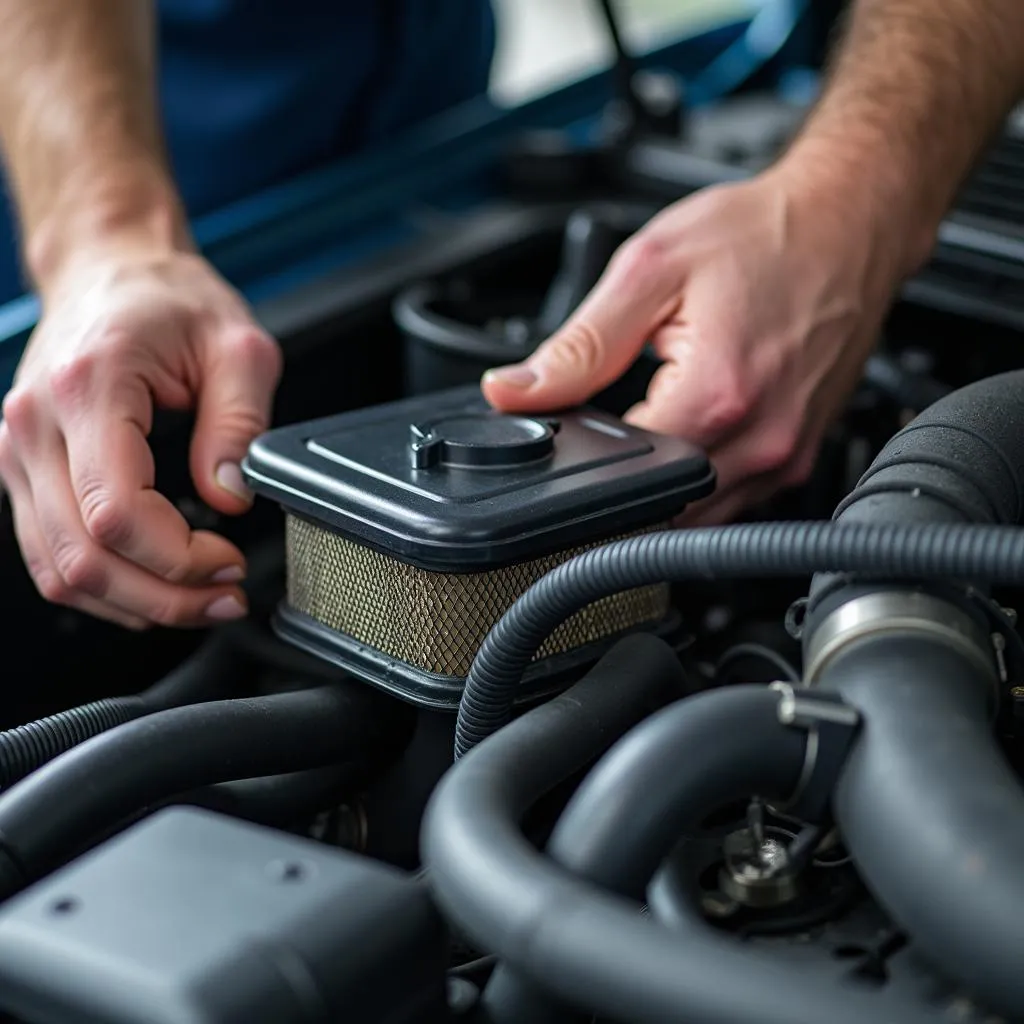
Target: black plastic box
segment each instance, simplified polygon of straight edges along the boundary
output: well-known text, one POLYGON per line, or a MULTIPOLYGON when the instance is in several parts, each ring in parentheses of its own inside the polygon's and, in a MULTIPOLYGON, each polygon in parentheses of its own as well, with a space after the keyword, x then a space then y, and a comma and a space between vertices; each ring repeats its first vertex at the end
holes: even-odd
POLYGON ((358 855, 197 809, 164 810, 44 880, 0 908, 0 1006, 28 1024, 338 1024, 406 1024, 444 1019, 447 934, 423 884, 358 855))

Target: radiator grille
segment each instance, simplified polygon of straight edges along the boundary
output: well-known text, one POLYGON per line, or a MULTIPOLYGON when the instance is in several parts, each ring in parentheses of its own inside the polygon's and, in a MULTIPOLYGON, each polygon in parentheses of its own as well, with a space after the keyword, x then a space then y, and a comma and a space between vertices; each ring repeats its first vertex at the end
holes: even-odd
MULTIPOLYGON (((464 678, 484 637, 510 605, 536 580, 565 560, 587 549, 580 548, 485 573, 453 574, 429 572, 404 563, 293 516, 286 517, 287 556, 287 599, 290 606, 334 631, 346 635, 397 660, 435 674, 464 678)), ((669 612, 669 586, 658 585, 632 590, 595 602, 562 624, 538 651, 537 660, 575 649, 636 626, 662 620, 669 612)))

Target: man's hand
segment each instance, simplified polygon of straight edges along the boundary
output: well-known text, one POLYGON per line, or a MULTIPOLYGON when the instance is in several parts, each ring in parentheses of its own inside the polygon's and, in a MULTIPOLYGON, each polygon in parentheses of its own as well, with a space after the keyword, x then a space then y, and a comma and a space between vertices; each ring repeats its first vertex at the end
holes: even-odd
POLYGON ((543 410, 583 402, 621 376, 649 341, 662 361, 644 401, 629 412, 626 419, 649 430, 685 437, 706 448, 719 475, 717 493, 691 510, 687 522, 719 522, 781 487, 802 483, 810 472, 824 431, 856 384, 886 310, 899 269, 894 256, 873 244, 881 236, 862 221, 851 231, 848 210, 823 201, 794 174, 780 169, 752 182, 709 189, 666 209, 620 249, 597 286, 567 323, 524 364, 489 373, 484 379, 485 396, 497 407, 511 411, 543 410))
POLYGON ((154 461, 147 441, 155 405, 172 409, 197 408, 197 422, 191 452, 191 471, 199 493, 210 506, 227 515, 245 512, 250 503, 238 466, 252 438, 266 427, 282 363, 277 345, 253 321, 244 303, 201 258, 188 252, 132 251, 81 259, 47 291, 44 316, 30 342, 4 406, 0 434, 0 473, 12 504, 18 539, 31 575, 43 597, 138 629, 150 624, 201 625, 244 615, 244 558, 232 544, 210 532, 192 531, 180 512, 154 489, 154 461))
POLYGON ((649 340, 664 361, 644 402, 628 417, 646 428, 683 435, 707 447, 719 473, 719 491, 687 516, 690 521, 720 521, 783 485, 800 482, 809 474, 824 430, 853 388, 897 284, 927 257, 939 223, 972 163, 1024 89, 1024 4, 1017 0, 858 0, 851 5, 846 39, 834 58, 823 97, 789 152, 771 171, 748 183, 713 189, 671 207, 622 248, 597 287, 567 324, 523 365, 486 375, 483 389, 493 405, 506 410, 539 411, 587 399, 626 370, 649 340))

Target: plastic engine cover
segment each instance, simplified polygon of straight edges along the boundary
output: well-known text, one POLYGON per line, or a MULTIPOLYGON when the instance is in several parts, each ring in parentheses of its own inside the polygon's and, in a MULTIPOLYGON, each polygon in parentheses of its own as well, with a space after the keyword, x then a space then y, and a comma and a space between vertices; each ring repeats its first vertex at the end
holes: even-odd
POLYGON ((357 855, 197 809, 175 808, 156 814, 0 907, 0 1006, 28 1024, 337 1024, 396 1024, 444 1017, 447 935, 424 887, 402 874, 357 855))

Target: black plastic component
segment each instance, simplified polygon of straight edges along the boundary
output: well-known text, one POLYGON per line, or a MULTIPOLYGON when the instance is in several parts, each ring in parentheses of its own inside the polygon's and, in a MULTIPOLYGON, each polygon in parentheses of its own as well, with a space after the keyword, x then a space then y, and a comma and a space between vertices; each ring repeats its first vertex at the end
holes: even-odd
POLYGON ((442 467, 468 469, 491 469, 524 466, 550 457, 554 452, 554 438, 560 426, 559 421, 483 412, 450 416, 431 424, 414 424, 410 429, 410 444, 411 464, 416 470, 442 467))
POLYGON ((160 812, 33 887, 0 909, 0 1006, 28 1024, 293 1024, 394 1024, 444 1019, 447 946, 444 927, 424 886, 394 870, 351 853, 200 810, 177 808, 160 812))
POLYGON ((430 571, 486 570, 531 559, 666 520, 713 489, 714 473, 705 455, 686 441, 644 432, 599 411, 586 408, 559 412, 557 435, 545 420, 503 416, 491 410, 475 385, 275 430, 254 441, 243 468, 253 490, 276 500, 289 511, 382 552, 430 571), (436 463, 417 469, 417 454, 410 454, 410 428, 423 423, 437 424, 444 445, 436 463), (480 461, 500 461, 511 453, 516 460, 532 456, 529 464, 479 471, 480 461), (535 458, 549 444, 552 450, 547 458, 535 458))
POLYGON ((606 204, 577 210, 568 218, 565 228, 559 270, 547 293, 536 322, 536 332, 541 339, 552 333, 566 321, 596 284, 616 251, 642 225, 643 220, 637 212, 606 204))

